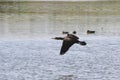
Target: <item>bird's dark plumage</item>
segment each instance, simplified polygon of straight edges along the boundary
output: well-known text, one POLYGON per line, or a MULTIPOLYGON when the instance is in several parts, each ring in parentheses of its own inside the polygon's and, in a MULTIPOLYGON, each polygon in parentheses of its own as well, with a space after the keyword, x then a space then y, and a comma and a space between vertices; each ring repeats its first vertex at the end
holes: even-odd
POLYGON ((94 34, 95 32, 96 31, 87 30, 87 34, 94 34))
POLYGON ((65 54, 68 50, 74 43, 66 41, 63 41, 63 43, 60 51, 60 55, 61 55, 65 54))
POLYGON ((86 45, 86 42, 77 40, 80 39, 76 36, 72 34, 67 34, 67 36, 63 38, 61 37, 56 37, 53 39, 62 40, 63 40, 62 46, 60 51, 60 55, 64 55, 73 44, 78 43, 76 44, 86 45))

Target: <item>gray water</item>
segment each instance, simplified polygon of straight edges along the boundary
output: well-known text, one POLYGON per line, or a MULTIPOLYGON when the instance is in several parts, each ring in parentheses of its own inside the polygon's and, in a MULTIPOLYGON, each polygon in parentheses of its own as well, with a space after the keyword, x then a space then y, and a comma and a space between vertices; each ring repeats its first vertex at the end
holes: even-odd
POLYGON ((120 40, 120 29, 119 24, 120 26, 119 4, 118 2, 93 2, 94 3, 85 2, 84 3, 78 2, 69 3, 65 2, 55 2, 48 4, 50 2, 35 2, 33 7, 33 2, 31 3, 23 2, 19 3, 13 2, 15 3, 0 3, 0 80, 119 80, 120 78, 120 40), (59 54, 62 43, 63 42, 50 39, 56 36, 63 36, 61 31, 67 31, 72 32, 73 30, 77 30, 77 36, 79 36, 81 40, 86 41, 87 46, 81 46, 76 44, 72 46, 66 54, 62 56, 59 54), (95 34, 87 35, 86 32, 88 30, 96 30, 95 34), (41 6, 38 8, 36 7, 41 6))
POLYGON ((10 38, 14 39, 18 38, 19 39, 24 38, 22 39, 35 38, 39 38, 40 36, 45 37, 60 35, 62 31, 67 31, 71 32, 75 29, 78 33, 78 35, 86 35, 86 31, 88 30, 92 30, 96 31, 96 35, 101 36, 99 35, 112 36, 119 36, 120 34, 120 26, 119 28, 120 22, 120 1, 93 1, 91 2, 87 1, 69 2, 71 1, 66 2, 62 1, 61 2, 51 1, 52 2, 46 1, 38 1, 18 2, 10 1, 12 2, 0 2, 0 38, 10 38))
POLYGON ((0 13, 0 35, 1 39, 4 38, 38 38, 42 36, 42 37, 46 37, 60 35, 62 31, 68 31, 73 32, 71 31, 76 30, 78 33, 78 35, 86 35, 86 31, 88 30, 92 30, 96 31, 96 35, 106 35, 119 36, 120 34, 120 26, 119 28, 120 22, 120 17, 118 16, 84 16, 72 15, 74 16, 64 15, 57 15, 47 14, 29 13, 0 13))
POLYGON ((120 42, 120 38, 116 37, 80 37, 83 39, 87 42, 87 46, 81 46, 76 44, 72 46, 66 54, 62 56, 60 55, 59 54, 62 42, 49 39, 47 40, 29 40, 9 41, 0 41, 0 80, 119 80, 120 78, 120 46, 119 48, 120 42))

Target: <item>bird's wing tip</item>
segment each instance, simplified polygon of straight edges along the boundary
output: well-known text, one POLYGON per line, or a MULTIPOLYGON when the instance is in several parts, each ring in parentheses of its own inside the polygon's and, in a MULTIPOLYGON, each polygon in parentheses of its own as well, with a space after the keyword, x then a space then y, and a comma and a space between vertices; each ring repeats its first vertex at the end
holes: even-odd
POLYGON ((60 55, 64 55, 66 53, 63 52, 61 53, 60 54, 60 55))

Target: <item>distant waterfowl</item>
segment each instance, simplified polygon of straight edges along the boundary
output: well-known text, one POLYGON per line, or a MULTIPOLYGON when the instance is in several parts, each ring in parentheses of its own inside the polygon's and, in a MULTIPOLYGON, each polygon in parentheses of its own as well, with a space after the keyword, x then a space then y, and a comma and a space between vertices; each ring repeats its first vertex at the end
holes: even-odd
POLYGON ((73 34, 76 34, 78 32, 74 31, 73 30, 73 34))
POLYGON ((62 34, 69 34, 69 32, 65 31, 63 31, 62 34))
POLYGON ((96 31, 87 30, 87 34, 94 34, 95 32, 96 31))
MULTIPOLYGON (((69 34, 69 32, 65 31, 63 31, 62 34, 69 34)), ((76 34, 78 32, 74 31, 73 30, 73 34, 76 34)))
POLYGON ((79 38, 76 36, 72 34, 67 34, 67 36, 63 37, 58 37, 52 38, 58 40, 63 40, 62 46, 60 51, 60 55, 64 55, 72 45, 76 43, 82 45, 86 45, 86 42, 84 41, 79 41, 79 38))

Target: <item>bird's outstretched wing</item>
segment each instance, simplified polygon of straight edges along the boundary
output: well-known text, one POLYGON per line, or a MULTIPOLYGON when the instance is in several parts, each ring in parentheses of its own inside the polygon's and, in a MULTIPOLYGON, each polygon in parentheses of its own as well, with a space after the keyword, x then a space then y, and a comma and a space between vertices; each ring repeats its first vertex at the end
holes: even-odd
POLYGON ((65 53, 66 52, 67 52, 70 47, 75 43, 72 41, 63 40, 62 46, 60 51, 60 55, 64 55, 65 53))

